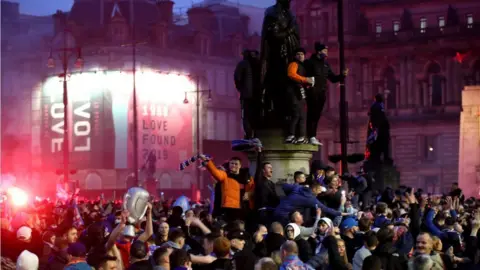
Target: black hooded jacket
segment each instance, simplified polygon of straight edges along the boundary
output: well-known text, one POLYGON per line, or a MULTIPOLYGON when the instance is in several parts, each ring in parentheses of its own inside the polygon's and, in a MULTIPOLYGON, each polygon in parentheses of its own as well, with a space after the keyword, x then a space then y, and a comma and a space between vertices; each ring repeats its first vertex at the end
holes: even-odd
POLYGON ((327 80, 333 83, 337 83, 343 78, 342 74, 338 75, 334 74, 329 64, 325 58, 321 58, 316 55, 318 54, 313 54, 309 59, 305 61, 305 65, 307 69, 307 77, 315 77, 315 83, 313 88, 315 92, 319 93, 321 92, 325 93, 327 89, 327 80))
POLYGON ((381 243, 373 252, 372 255, 378 257, 380 260, 382 265, 382 269, 389 270, 400 270, 407 269, 407 262, 405 258, 399 254, 397 250, 391 242, 381 243))

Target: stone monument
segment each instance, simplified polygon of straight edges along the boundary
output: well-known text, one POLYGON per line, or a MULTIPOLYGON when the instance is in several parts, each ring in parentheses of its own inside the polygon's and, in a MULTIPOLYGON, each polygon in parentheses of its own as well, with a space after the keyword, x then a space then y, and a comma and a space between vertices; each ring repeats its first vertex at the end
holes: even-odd
MULTIPOLYGON (((288 82, 287 71, 288 63, 294 59, 295 51, 300 45, 299 31, 295 16, 290 9, 290 0, 277 0, 275 5, 270 7, 266 10, 262 29, 261 52, 261 83, 264 87, 264 95, 262 99, 263 108, 262 123, 259 129, 255 131, 256 135, 262 142, 265 160, 273 165, 273 173, 272 182, 285 182, 296 171, 302 171, 309 174, 310 161, 314 152, 319 151, 317 146, 305 144, 284 144, 285 135, 283 131, 286 121, 288 109, 288 103, 285 99, 286 95, 286 86, 288 82)), ((256 154, 249 153, 251 174, 255 172, 256 154)))
MULTIPOLYGON (((292 144, 286 144, 285 145, 281 130, 272 129, 268 130, 259 130, 257 133, 263 144, 263 151, 264 161, 271 163, 273 168, 273 176, 271 180, 274 182, 284 183, 286 181, 293 179, 293 173, 296 171, 302 171, 307 174, 310 173, 310 161, 314 152, 318 151, 318 146, 307 144, 302 144, 298 145, 292 144)), ((250 161, 250 171, 253 176, 256 169, 256 163, 257 153, 249 153, 248 157, 250 161)))
POLYGON ((462 92, 462 110, 460 118, 459 158, 459 171, 458 182, 466 197, 473 196, 479 198, 480 196, 480 86, 466 86, 462 92))

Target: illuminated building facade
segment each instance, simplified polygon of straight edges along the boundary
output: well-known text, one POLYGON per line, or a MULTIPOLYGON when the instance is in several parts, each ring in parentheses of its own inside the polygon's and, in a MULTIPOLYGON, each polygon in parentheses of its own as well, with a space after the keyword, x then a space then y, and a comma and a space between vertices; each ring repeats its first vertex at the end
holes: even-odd
MULTIPOLYGON (((367 112, 376 93, 384 93, 386 97, 386 107, 392 127, 392 153, 403 183, 417 187, 433 193, 439 193, 449 188, 452 183, 458 181, 459 133, 462 88, 466 85, 480 84, 480 2, 473 0, 452 1, 374 0, 344 0, 345 22, 346 65, 351 70, 346 81, 349 110, 350 140, 360 142, 349 146, 349 153, 365 151, 367 112)), ((303 46, 312 51, 315 40, 329 45, 329 61, 338 73, 337 27, 336 2, 325 0, 294 0, 294 9, 298 18, 303 46)), ((340 153, 340 145, 335 143, 339 137, 338 105, 339 93, 336 85, 330 85, 324 116, 319 126, 320 136, 324 145, 318 156, 326 160, 328 154, 340 153)))
POLYGON ((223 26, 221 36, 218 31, 218 11, 214 12, 211 6, 190 8, 187 13, 188 23, 181 23, 174 11, 173 1, 119 0, 76 0, 68 13, 59 13, 46 17, 37 17, 19 14, 18 4, 2 0, 2 165, 4 171, 15 175, 19 185, 42 192, 51 192, 60 178, 55 171, 62 168, 61 143, 63 109, 62 96, 61 62, 52 50, 57 38, 63 39, 64 28, 71 33, 68 43, 80 48, 85 62, 83 69, 77 69, 71 64, 67 81, 69 96, 70 168, 78 171, 71 177, 82 190, 88 190, 95 194, 126 189, 132 169, 133 108, 132 103, 133 81, 132 69, 133 55, 132 44, 135 43, 139 158, 139 166, 143 166, 145 153, 156 149, 158 187, 173 195, 191 189, 192 185, 203 188, 209 179, 196 177, 197 169, 178 170, 179 163, 197 153, 196 128, 196 97, 197 81, 201 90, 211 90, 211 101, 208 101, 207 91, 200 94, 200 150, 212 155, 220 162, 230 156, 230 140, 242 137, 239 103, 232 75, 242 49, 259 46, 259 35, 249 35, 247 18, 234 7, 221 9, 232 18, 237 18, 240 24, 223 26), (46 68, 49 55, 56 59, 55 69, 46 68))

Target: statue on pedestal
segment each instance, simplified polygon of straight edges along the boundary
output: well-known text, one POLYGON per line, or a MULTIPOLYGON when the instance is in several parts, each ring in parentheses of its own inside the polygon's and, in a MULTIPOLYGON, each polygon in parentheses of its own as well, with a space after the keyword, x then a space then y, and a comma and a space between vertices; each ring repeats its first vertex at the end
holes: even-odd
POLYGON ((380 170, 384 167, 389 167, 393 165, 393 161, 391 157, 390 148, 390 125, 386 113, 385 114, 384 98, 382 94, 377 94, 374 99, 374 101, 370 108, 369 115, 369 119, 367 131, 367 137, 364 168, 369 172, 375 172, 380 170))
MULTIPOLYGON (((264 154, 265 160, 269 161, 274 169, 271 178, 273 182, 286 178, 294 171, 302 170, 308 174, 309 162, 314 152, 318 151, 318 146, 309 144, 291 144, 284 141, 288 117, 292 117, 293 106, 299 104, 293 104, 287 88, 293 84, 292 79, 288 77, 288 65, 293 62, 300 46, 300 41, 298 27, 295 16, 290 9, 290 0, 276 0, 276 4, 266 9, 262 30, 260 61, 247 62, 248 58, 256 59, 256 55, 247 57, 237 67, 237 71, 235 76, 237 88, 241 94, 242 105, 244 120, 253 119, 250 123, 254 122, 253 133, 249 125, 245 125, 245 140, 232 140, 232 151, 249 152, 250 167, 252 174, 256 171, 257 156, 253 150, 258 148, 265 149, 264 154), (261 108, 252 114, 247 113, 249 104, 256 104, 261 108), (247 91, 251 85, 253 91, 247 91), (260 95, 255 95, 259 89, 260 95), (256 71, 257 63, 259 67, 256 71), (258 84, 259 88, 254 87, 258 84)), ((298 70, 292 73, 298 74, 298 70)))
POLYGON ((266 9, 262 30, 261 49, 261 82, 265 91, 263 97, 264 123, 263 127, 272 128, 281 128, 286 116, 286 86, 288 81, 287 72, 287 68, 289 63, 294 60, 296 50, 300 47, 298 26, 294 15, 290 9, 290 4, 291 0, 277 0, 276 4, 266 9))

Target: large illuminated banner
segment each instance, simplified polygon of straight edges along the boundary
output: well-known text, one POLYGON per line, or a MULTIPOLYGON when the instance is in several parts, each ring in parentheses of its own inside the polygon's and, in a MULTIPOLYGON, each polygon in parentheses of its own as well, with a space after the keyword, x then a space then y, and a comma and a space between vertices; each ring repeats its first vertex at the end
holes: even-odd
MULTIPOLYGON (((70 169, 120 169, 133 168, 134 149, 133 144, 133 100, 132 73, 113 71, 74 73, 67 80, 69 104, 68 111, 70 148, 70 169)), ((153 151, 157 157, 157 168, 176 169, 181 161, 192 155, 193 144, 192 127, 192 108, 190 104, 183 104, 184 93, 194 89, 189 77, 153 72, 137 72, 137 100, 138 150, 139 166, 143 165, 146 155, 153 151)), ((46 80, 42 89, 42 108, 43 112, 41 137, 42 143, 42 160, 45 168, 61 169, 63 162, 62 148, 63 144, 63 81, 57 77, 52 77, 46 80)))
POLYGON ((141 73, 140 74, 137 86, 138 122, 138 133, 139 157, 140 167, 144 164, 147 157, 150 152, 156 153, 157 161, 157 168, 162 169, 177 169, 180 163, 192 155, 193 146, 192 121, 192 108, 190 104, 183 104, 184 96, 184 92, 191 92, 194 88, 192 83, 188 77, 179 75, 149 72, 141 73))

